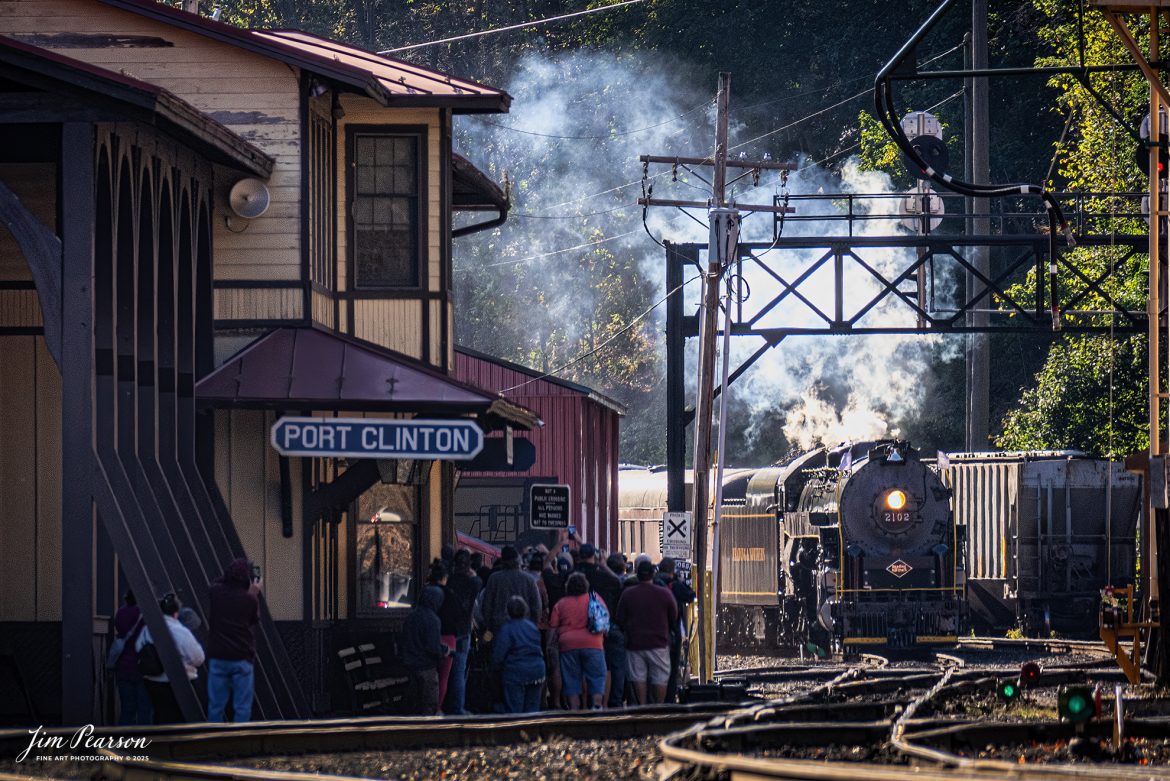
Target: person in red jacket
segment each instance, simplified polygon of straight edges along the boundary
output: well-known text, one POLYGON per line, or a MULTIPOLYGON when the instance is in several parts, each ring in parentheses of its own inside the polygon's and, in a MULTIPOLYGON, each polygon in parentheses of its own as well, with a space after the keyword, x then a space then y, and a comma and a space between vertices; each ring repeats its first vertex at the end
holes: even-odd
POLYGON ((258 570, 247 559, 239 558, 229 564, 222 577, 210 586, 209 633, 207 648, 208 664, 208 722, 224 722, 228 701, 232 703, 232 721, 237 722, 250 721, 254 692, 255 628, 259 621, 259 595, 262 584, 258 570))
POLYGON ((623 590, 617 606, 616 621, 626 633, 628 674, 639 704, 645 704, 649 701, 660 703, 664 701, 670 673, 670 657, 671 627, 678 623, 678 608, 674 597, 669 590, 654 583, 655 567, 650 561, 641 561, 636 568, 637 584, 623 590))

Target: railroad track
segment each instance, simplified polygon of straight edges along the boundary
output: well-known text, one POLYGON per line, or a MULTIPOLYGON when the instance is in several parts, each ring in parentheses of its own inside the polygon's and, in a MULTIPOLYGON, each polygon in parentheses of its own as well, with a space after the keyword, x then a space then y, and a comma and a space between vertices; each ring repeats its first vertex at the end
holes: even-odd
MULTIPOLYGON (((659 744, 663 760, 661 778, 714 779, 800 779, 808 781, 902 781, 911 772, 917 781, 1002 778, 1053 781, 1086 781, 1090 779, 1120 779, 1124 781, 1170 781, 1170 768, 1135 767, 1116 763, 1023 765, 1005 760, 970 758, 952 750, 957 746, 981 746, 998 741, 1067 740, 1078 737, 1093 741, 1111 738, 1111 725, 1097 722, 1079 728, 1054 722, 994 723, 962 719, 945 723, 916 715, 936 700, 989 690, 1004 671, 976 665, 954 654, 936 653, 934 672, 854 668, 854 678, 783 702, 751 707, 668 736, 659 744), (835 760, 767 756, 770 749, 881 746, 881 761, 851 761, 846 755, 835 760), (891 696, 875 702, 848 701, 883 694, 891 696)), ((960 644, 959 651, 1014 650, 1073 653, 1104 657, 1109 653, 1096 644, 1076 641, 1005 640, 979 637, 960 644)), ((1044 669, 1036 686, 1050 686, 1082 680, 1088 675, 1100 680, 1120 680, 1120 674, 1095 660, 1044 669)), ((1127 719, 1128 736, 1161 739, 1170 733, 1170 719, 1127 719)))
MULTIPOLYGON (((804 665, 721 671, 720 677, 749 676, 755 681, 802 679, 814 685, 786 698, 751 704, 709 703, 590 712, 550 712, 521 716, 477 716, 455 719, 388 717, 300 722, 256 722, 238 725, 178 725, 135 729, 134 733, 151 739, 148 759, 103 749, 95 780, 139 781, 144 779, 290 781, 342 779, 350 776, 243 767, 246 758, 538 744, 556 738, 592 740, 665 737, 659 744, 661 777, 694 778, 810 779, 814 781, 905 781, 909 761, 918 780, 1003 778, 1086 781, 1086 777, 1144 781, 1170 781, 1170 772, 1118 765, 1026 767, 1000 760, 962 757, 962 746, 991 744, 1007 731, 1048 739, 1069 730, 1061 725, 1034 723, 1005 726, 964 719, 919 718, 918 714, 938 701, 990 689, 1004 664, 981 660, 984 651, 1038 652, 1096 656, 1101 646, 1073 641, 1016 641, 986 638, 966 640, 952 653, 936 653, 926 668, 900 668, 878 655, 863 655, 846 664, 804 665), (887 755, 879 762, 815 760, 753 755, 772 747, 820 747, 828 742, 855 747, 884 746, 887 755)), ((1051 686, 1085 679, 1122 680, 1119 672, 1094 659, 1049 667, 1042 672, 1040 685, 1051 686)), ((1130 721, 1131 735, 1158 737, 1170 733, 1170 721, 1150 719, 1130 721)), ((29 743, 27 730, 0 732, 0 750, 16 754, 29 743)), ((124 734, 115 728, 97 729, 95 737, 124 734)), ((1088 734, 1094 738, 1103 727, 1092 724, 1088 734)))

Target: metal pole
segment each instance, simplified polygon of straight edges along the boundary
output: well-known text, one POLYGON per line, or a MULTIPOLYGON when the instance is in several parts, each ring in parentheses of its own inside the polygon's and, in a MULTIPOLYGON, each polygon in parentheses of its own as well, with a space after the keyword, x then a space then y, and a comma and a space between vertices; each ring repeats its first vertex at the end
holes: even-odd
MULTIPOLYGON (((966 444, 969 452, 988 449, 989 423, 989 347, 987 333, 974 333, 969 338, 967 414, 966 444)), ((971 78, 970 117, 971 135, 969 141, 972 183, 989 183, 989 123, 988 78, 971 78)), ((973 0, 970 46, 972 68, 982 69, 988 66, 988 0, 973 0)), ((986 278, 990 278, 989 247, 972 247, 972 264, 986 278)), ((977 216, 972 219, 971 227, 973 234, 985 236, 991 233, 989 216, 977 216)), ((970 203, 974 215, 987 215, 991 204, 987 198, 973 198, 970 203)), ((968 295, 971 301, 985 289, 973 274, 968 274, 968 295)), ((986 328, 990 322, 987 313, 974 312, 970 323, 976 328, 986 328)))
MULTIPOLYGON (((721 267, 721 248, 723 244, 713 229, 717 222, 712 218, 712 238, 708 251, 708 264, 704 273, 699 352, 699 376, 696 397, 695 442, 693 461, 693 514, 695 533, 695 551, 694 555, 699 616, 699 678, 703 684, 712 679, 712 661, 708 657, 708 603, 710 585, 707 576, 707 535, 711 422, 713 399, 714 353, 721 267)), ((720 73, 717 101, 716 145, 714 153, 713 206, 723 207, 726 167, 730 73, 720 73)))
MULTIPOLYGON (((712 627, 716 627, 719 610, 719 595, 721 590, 720 571, 721 556, 720 527, 723 500, 724 472, 726 465, 726 426, 728 399, 730 394, 728 379, 729 373, 729 357, 731 326, 731 288, 728 282, 724 321, 722 356, 721 386, 724 390, 720 398, 719 411, 716 478, 715 476, 715 497, 713 519, 712 593, 711 601, 712 627)), ((712 650, 711 655, 713 660, 717 660, 717 632, 713 632, 711 642, 712 650)))
POLYGON ((685 407, 685 335, 683 331, 684 295, 680 288, 684 280, 684 257, 675 244, 666 241, 666 289, 668 293, 678 290, 666 302, 666 413, 667 510, 673 512, 683 512, 686 506, 685 491, 686 422, 685 407))

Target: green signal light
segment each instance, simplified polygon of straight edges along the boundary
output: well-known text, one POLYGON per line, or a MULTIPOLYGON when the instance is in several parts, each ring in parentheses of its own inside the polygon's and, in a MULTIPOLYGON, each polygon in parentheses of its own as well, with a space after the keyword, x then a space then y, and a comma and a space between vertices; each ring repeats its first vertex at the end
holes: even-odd
POLYGON ((1019 696, 1019 687, 1017 683, 1013 681, 1000 681, 997 686, 997 693, 1000 698, 1006 702, 1012 702, 1019 696))
POLYGON ((1086 687, 1069 687, 1060 692, 1058 698, 1058 710, 1062 720, 1074 723, 1081 723, 1092 718, 1096 710, 1093 689, 1086 687))

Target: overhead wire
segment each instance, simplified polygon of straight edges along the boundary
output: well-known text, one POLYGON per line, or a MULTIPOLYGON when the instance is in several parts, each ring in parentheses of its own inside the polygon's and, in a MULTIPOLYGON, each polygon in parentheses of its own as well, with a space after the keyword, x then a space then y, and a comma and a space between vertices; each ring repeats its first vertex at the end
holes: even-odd
POLYGON ((697 274, 677 286, 628 323, 625 327, 616 332, 600 344, 581 354, 573 359, 546 372, 516 385, 499 390, 501 394, 507 393, 532 383, 555 375, 600 352, 647 317, 656 309, 684 288, 696 280, 701 278, 702 274, 697 274))
POLYGON ((637 229, 624 233, 585 243, 580 244, 570 247, 532 255, 517 259, 488 264, 488 268, 519 264, 576 250, 597 246, 621 239, 637 233, 637 229))
POLYGON ((620 2, 546 18, 470 33, 399 47, 378 51, 380 55, 391 54, 481 37, 492 34, 528 28, 611 10, 643 2, 645 0, 620 0, 620 2))
POLYGON ((484 124, 522 134, 558 140, 605 140, 633 135, 668 125, 708 107, 714 103, 714 98, 690 109, 670 119, 655 124, 632 130, 605 134, 587 135, 561 135, 544 133, 495 122, 479 117, 472 117, 477 121, 484 124))

